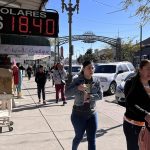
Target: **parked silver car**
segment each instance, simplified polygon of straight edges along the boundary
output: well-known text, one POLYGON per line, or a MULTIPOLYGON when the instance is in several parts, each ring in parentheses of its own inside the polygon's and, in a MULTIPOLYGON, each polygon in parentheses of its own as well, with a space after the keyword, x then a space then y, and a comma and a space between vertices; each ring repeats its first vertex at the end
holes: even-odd
POLYGON ((131 73, 123 80, 125 81, 122 81, 118 86, 117 84, 116 90, 115 97, 118 103, 125 103, 125 97, 124 92, 124 88, 126 81, 130 79, 136 75, 136 73, 131 73))

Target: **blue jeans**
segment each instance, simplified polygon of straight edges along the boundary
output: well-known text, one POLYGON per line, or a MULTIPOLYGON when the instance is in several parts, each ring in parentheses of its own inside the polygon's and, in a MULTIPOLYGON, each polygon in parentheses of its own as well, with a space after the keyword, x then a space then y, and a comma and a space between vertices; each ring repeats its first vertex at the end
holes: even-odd
POLYGON ((75 136, 73 140, 72 146, 72 150, 77 150, 78 146, 82 139, 85 132, 86 130, 88 145, 88 150, 96 150, 96 133, 98 125, 98 119, 97 114, 96 112, 89 117, 86 115, 81 116, 81 115, 76 113, 76 112, 73 111, 71 115, 71 121, 74 128, 75 134, 75 136))
POLYGON ((124 133, 126 137, 127 146, 127 150, 139 150, 138 142, 138 138, 140 131, 142 127, 141 126, 137 126, 129 123, 126 121, 124 121, 123 126, 124 133))

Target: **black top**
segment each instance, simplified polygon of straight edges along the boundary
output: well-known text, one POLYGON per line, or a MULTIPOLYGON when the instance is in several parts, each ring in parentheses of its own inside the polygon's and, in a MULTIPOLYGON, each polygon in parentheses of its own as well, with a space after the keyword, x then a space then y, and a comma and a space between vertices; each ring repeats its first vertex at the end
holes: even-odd
POLYGON ((93 82, 93 78, 89 79, 84 78, 84 83, 87 84, 91 84, 93 82))
POLYGON ((124 91, 126 99, 126 109, 125 116, 131 119, 138 121, 145 121, 144 119, 146 115, 147 115, 149 111, 150 113, 150 97, 145 90, 141 82, 140 81, 139 77, 135 76, 137 77, 134 77, 130 80, 127 81, 125 85, 124 91))
POLYGON ((42 86, 44 86, 46 82, 46 73, 44 72, 37 72, 35 78, 35 83, 36 81, 37 85, 42 86))
POLYGON ((30 67, 27 68, 27 73, 32 73, 32 68, 30 67))

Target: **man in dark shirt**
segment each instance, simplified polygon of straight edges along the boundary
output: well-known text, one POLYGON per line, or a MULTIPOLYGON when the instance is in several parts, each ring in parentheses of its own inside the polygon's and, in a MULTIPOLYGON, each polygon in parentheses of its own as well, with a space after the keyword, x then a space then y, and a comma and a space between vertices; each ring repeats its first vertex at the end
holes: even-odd
POLYGON ((45 97, 45 91, 46 77, 46 73, 45 73, 42 65, 39 66, 39 71, 37 72, 35 77, 35 81, 37 84, 37 89, 39 101, 40 104, 41 101, 41 90, 42 92, 43 104, 46 104, 45 97))

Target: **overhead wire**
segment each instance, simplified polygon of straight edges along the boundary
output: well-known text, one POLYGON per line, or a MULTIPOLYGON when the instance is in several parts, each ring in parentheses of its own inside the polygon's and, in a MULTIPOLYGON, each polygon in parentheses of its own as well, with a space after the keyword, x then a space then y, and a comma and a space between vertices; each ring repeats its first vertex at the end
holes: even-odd
POLYGON ((104 6, 111 7, 112 8, 113 7, 119 9, 117 7, 104 3, 97 0, 92 0, 92 1, 104 6))
POLYGON ((111 12, 105 13, 107 14, 118 13, 116 12, 124 11, 126 9, 124 8, 120 9, 120 8, 107 4, 96 0, 91 0, 101 5, 103 5, 109 7, 119 9, 111 12))

